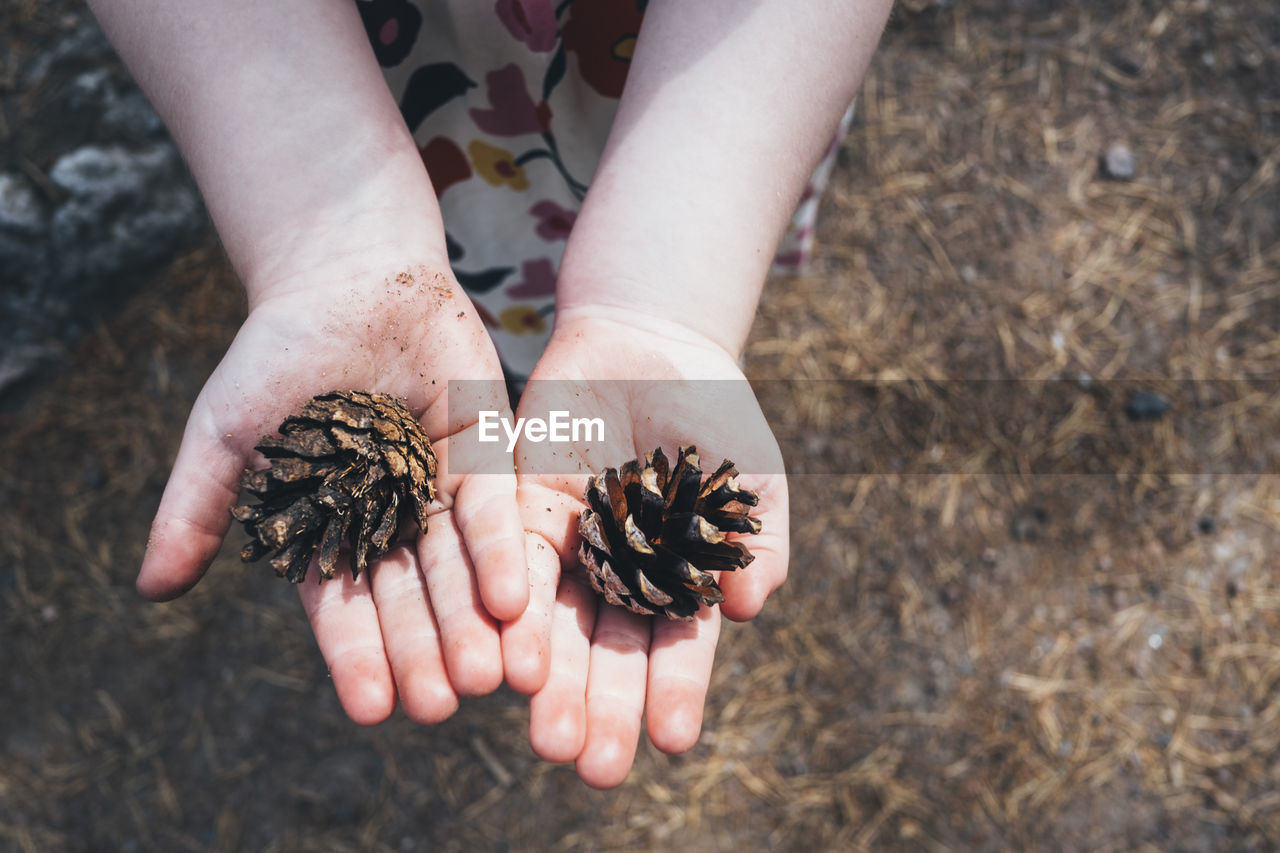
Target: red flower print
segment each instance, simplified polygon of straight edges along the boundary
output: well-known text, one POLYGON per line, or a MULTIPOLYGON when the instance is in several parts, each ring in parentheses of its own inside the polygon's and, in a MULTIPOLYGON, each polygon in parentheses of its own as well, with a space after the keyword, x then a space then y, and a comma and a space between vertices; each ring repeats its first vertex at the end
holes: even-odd
POLYGON ((513 36, 535 52, 548 52, 556 46, 557 24, 551 0, 498 0, 495 7, 498 18, 513 36))
POLYGON ((378 63, 384 67, 393 67, 403 61, 409 54, 417 38, 422 22, 422 16, 418 9, 405 0, 372 0, 356 4, 378 63))
POLYGON ((469 179, 473 173, 465 153, 452 141, 444 137, 435 137, 419 150, 438 198, 451 186, 469 179))
POLYGON ((546 258, 523 262, 522 269, 523 281, 506 289, 505 293, 508 297, 523 299, 555 295, 555 272, 551 260, 546 258))
POLYGON ((544 133, 548 131, 551 119, 551 109, 544 100, 535 105, 528 93, 523 73, 517 65, 511 64, 487 74, 485 80, 491 109, 471 109, 470 114, 476 125, 485 132, 497 136, 516 136, 533 133, 544 133))
POLYGON ((547 200, 536 203, 529 212, 539 220, 535 230, 539 237, 549 242, 567 239, 576 218, 576 211, 565 209, 553 201, 547 200))
POLYGON ((587 83, 602 96, 616 98, 621 96, 642 18, 641 3, 636 0, 595 0, 585 3, 574 3, 570 8, 570 16, 562 29, 562 40, 565 50, 577 55, 580 74, 587 83))

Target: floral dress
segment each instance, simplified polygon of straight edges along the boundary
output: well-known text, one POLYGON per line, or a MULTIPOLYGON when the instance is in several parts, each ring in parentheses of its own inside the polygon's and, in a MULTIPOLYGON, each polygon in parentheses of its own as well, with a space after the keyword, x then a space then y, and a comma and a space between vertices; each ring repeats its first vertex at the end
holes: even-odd
MULTIPOLYGON (((547 343, 553 313, 556 272, 568 236, 606 140, 621 95, 647 0, 356 0, 376 57, 424 160, 442 209, 451 266, 492 336, 505 369, 517 383, 526 378, 547 343)), ((775 268, 802 269, 810 251, 819 193, 838 146, 833 142, 775 258, 775 268)))

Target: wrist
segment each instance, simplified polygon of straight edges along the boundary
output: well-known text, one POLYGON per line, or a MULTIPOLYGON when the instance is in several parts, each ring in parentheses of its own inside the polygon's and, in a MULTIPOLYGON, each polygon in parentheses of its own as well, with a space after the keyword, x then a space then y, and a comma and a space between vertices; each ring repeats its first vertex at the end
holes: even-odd
MULTIPOLYGON (((433 192, 419 158, 400 168, 384 164, 379 173, 355 174, 352 168, 338 190, 317 196, 316 181, 308 180, 306 189, 296 194, 307 203, 279 209, 266 226, 251 234, 246 233, 241 221, 217 223, 229 256, 246 287, 251 303, 276 293, 306 287, 317 281, 363 280, 396 274, 405 268, 418 265, 445 272, 449 271, 443 225, 433 192)), ((291 190, 286 186, 279 192, 287 197, 291 190)))
POLYGON ((578 320, 602 320, 645 331, 674 342, 690 344, 724 354, 737 364, 751 328, 763 282, 731 280, 733 276, 712 278, 710 270, 693 272, 660 262, 647 268, 644 276, 615 271, 617 267, 638 268, 644 264, 617 264, 626 251, 615 251, 591 260, 585 252, 567 255, 557 280, 556 329, 578 320))
POLYGON ((628 352, 646 351, 663 356, 657 360, 656 369, 651 371, 643 359, 629 361, 625 368, 637 378, 655 378, 668 372, 666 362, 677 356, 680 363, 689 366, 695 365, 710 376, 721 378, 728 372, 738 372, 740 360, 740 349, 731 349, 681 320, 665 316, 638 312, 629 307, 621 307, 599 302, 557 308, 552 344, 561 342, 606 350, 624 341, 628 352), (645 377, 646 372, 656 375, 645 377))
POLYGON ((383 175, 368 175, 346 182, 346 193, 315 200, 314 205, 274 219, 270 226, 250 239, 223 242, 244 285, 251 305, 275 296, 331 284, 389 281, 409 270, 419 277, 442 273, 452 282, 442 220, 429 182, 419 160, 407 169, 386 168, 383 175), (398 173, 398 180, 387 180, 398 173))
POLYGON ((246 279, 244 283, 250 314, 269 305, 290 314, 320 308, 332 312, 339 325, 350 326, 363 316, 373 326, 390 328, 411 318, 416 323, 442 312, 456 313, 470 307, 446 260, 430 251, 399 246, 372 246, 360 251, 337 250, 297 259, 288 269, 275 270, 271 277, 246 279))

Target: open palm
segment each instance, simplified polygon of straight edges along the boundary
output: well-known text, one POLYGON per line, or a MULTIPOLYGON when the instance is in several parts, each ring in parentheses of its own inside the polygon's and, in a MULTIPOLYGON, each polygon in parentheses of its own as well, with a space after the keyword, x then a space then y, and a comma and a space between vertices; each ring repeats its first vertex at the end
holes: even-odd
MULTIPOLYGON (((344 281, 310 283, 306 289, 282 293, 257 303, 195 403, 152 529, 137 587, 145 596, 162 601, 181 595, 198 581, 217 552, 230 523, 228 508, 236 502, 240 472, 261 459, 252 447, 312 395, 333 390, 365 389, 404 398, 432 441, 442 465, 426 534, 409 537, 353 582, 347 571, 321 585, 314 565, 298 589, 344 709, 357 723, 375 723, 387 718, 400 698, 409 716, 423 722, 441 721, 457 708, 458 696, 488 693, 500 684, 503 670, 497 620, 518 617, 529 600, 514 475, 448 476, 449 443, 474 425, 470 418, 450 418, 446 389, 448 380, 502 378, 496 354, 470 303, 449 274, 417 270, 367 287, 344 281)), ((506 412, 506 398, 496 394, 485 406, 506 412)))
POLYGON ((786 575, 788 554, 788 502, 780 452, 734 360, 724 350, 676 332, 669 336, 654 328, 639 329, 610 320, 585 318, 560 322, 520 401, 518 415, 544 417, 552 410, 570 410, 575 417, 601 417, 605 423, 605 440, 553 446, 522 440, 516 449, 520 511, 525 525, 532 594, 527 612, 502 630, 509 678, 514 684, 546 682, 531 698, 530 738, 536 753, 550 761, 575 761, 579 775, 592 786, 607 787, 623 782, 633 763, 643 714, 653 743, 672 754, 690 749, 698 738, 722 613, 734 620, 751 619, 786 575), (640 616, 598 600, 578 562, 577 521, 588 476, 661 447, 671 456, 679 444, 697 444, 705 469, 728 457, 739 463, 743 485, 759 492, 762 532, 746 541, 756 559, 746 570, 720 576, 725 599, 718 608, 702 608, 692 622, 640 616), (720 406, 712 399, 728 389, 736 402, 720 406), (550 656, 540 663, 539 652, 549 648, 550 656))

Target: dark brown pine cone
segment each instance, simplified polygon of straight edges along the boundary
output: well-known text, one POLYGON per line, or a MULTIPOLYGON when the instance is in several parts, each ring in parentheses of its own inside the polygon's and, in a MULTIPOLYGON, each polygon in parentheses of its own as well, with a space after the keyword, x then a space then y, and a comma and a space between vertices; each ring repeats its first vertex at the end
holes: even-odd
POLYGON ((270 461, 269 469, 243 472, 240 486, 261 500, 257 506, 241 505, 231 509, 232 517, 243 523, 252 540, 240 553, 247 563, 271 554, 269 562, 278 574, 297 584, 305 578, 310 560, 318 549, 322 580, 334 577, 342 541, 350 542, 352 578, 388 550, 405 518, 411 515, 423 533, 427 528, 427 507, 435 495, 436 458, 426 434, 401 401, 383 394, 336 391, 316 396, 279 426, 280 436, 265 436, 256 448, 270 461))
POLYGON ((748 514, 759 501, 756 492, 739 488, 736 468, 728 459, 703 482, 695 446, 681 447, 673 470, 660 447, 645 456, 643 468, 637 458, 616 469, 608 468, 591 480, 584 498, 590 508, 583 511, 578 525, 582 540, 579 555, 594 589, 610 603, 644 615, 663 613, 670 619, 690 620, 701 605, 723 602, 722 590, 710 571, 733 571, 746 566, 755 558, 745 546, 725 539, 725 532, 758 533, 762 523, 748 514))

